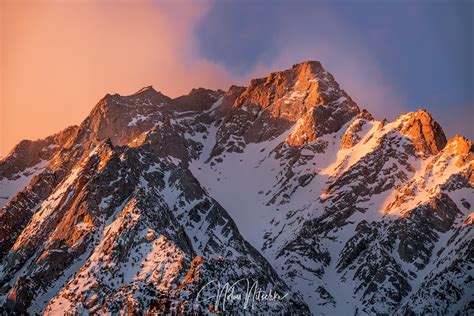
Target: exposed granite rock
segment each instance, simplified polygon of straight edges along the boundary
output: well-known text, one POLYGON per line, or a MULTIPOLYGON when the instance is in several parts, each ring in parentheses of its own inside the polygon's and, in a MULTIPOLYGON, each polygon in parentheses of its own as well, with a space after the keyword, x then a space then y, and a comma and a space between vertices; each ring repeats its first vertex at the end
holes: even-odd
POLYGON ((401 132, 403 134, 410 138, 410 139, 414 144, 417 150, 425 153, 436 154, 443 149, 447 142, 445 135, 441 127, 431 116, 431 115, 424 110, 421 110, 407 114, 409 118, 405 123, 401 132))
POLYGON ((68 146, 70 140, 77 131, 78 126, 71 126, 54 135, 47 137, 47 138, 34 141, 26 140, 21 141, 7 156, 0 161, 0 179, 14 177, 26 169, 34 166, 43 161, 48 161, 64 146, 68 146))

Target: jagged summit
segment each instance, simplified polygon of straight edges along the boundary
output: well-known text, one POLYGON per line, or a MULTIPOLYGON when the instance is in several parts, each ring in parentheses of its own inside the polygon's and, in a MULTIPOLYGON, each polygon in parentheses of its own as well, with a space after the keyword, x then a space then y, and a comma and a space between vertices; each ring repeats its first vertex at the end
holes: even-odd
POLYGON ((159 91, 155 90, 153 86, 152 85, 148 85, 129 95, 122 95, 117 93, 113 94, 107 93, 99 102, 100 104, 100 101, 106 102, 111 100, 113 101, 119 99, 127 98, 131 99, 142 98, 163 99, 172 99, 170 98, 159 91))
POLYGON ((470 154, 474 153, 474 142, 463 136, 456 134, 453 138, 448 141, 448 143, 453 143, 457 144, 457 149, 459 153, 470 154))
POLYGON ((320 61, 310 60, 306 60, 299 63, 295 64, 292 65, 292 68, 295 69, 303 67, 311 67, 314 69, 322 69, 322 65, 320 61))
POLYGON ((408 136, 413 142, 417 150, 427 153, 436 154, 443 149, 447 142, 447 140, 442 128, 425 109, 421 109, 416 112, 407 113, 404 117, 406 118, 401 133, 408 136))
POLYGON ((192 95, 206 93, 211 93, 224 94, 224 91, 220 90, 221 89, 213 90, 201 87, 197 88, 193 88, 188 94, 188 95, 192 95))
POLYGON ((291 75, 295 77, 302 77, 313 78, 319 74, 325 72, 325 70, 322 65, 319 61, 314 61, 308 60, 300 63, 294 64, 288 69, 283 70, 270 73, 267 77, 251 79, 251 83, 254 81, 260 81, 264 80, 268 82, 272 80, 273 78, 278 77, 284 75, 291 75))
POLYGON ((157 93, 159 92, 155 90, 152 85, 148 85, 150 86, 146 86, 142 88, 133 94, 148 93, 157 93))
MULTIPOLYGON (((251 82, 247 87, 231 86, 227 92, 199 88, 173 99, 148 86, 129 96, 106 95, 81 124, 42 140, 21 142, 0 165, 0 314, 88 314, 92 313, 185 314, 227 313, 232 314, 393 314, 473 314, 474 288, 472 277, 474 178, 473 141, 457 135, 447 142, 441 126, 424 110, 404 114, 394 121, 378 120, 357 105, 318 61, 307 61, 251 82), (224 306, 197 300, 200 288, 216 279, 223 284, 244 280, 257 281, 262 290, 286 294, 284 301, 260 301, 243 311, 241 301, 224 306)), ((202 292, 204 298, 216 297, 216 288, 211 286, 202 292)), ((245 294, 246 284, 239 284, 234 291, 245 294)))
POLYGON ((307 89, 319 89, 319 92, 323 92, 324 88, 328 87, 329 88, 338 89, 339 87, 332 76, 324 69, 320 62, 316 61, 306 61, 298 64, 294 64, 291 68, 284 70, 270 73, 268 76, 261 78, 257 78, 250 80, 249 86, 246 88, 251 89, 261 85, 268 87, 274 86, 278 89, 294 89, 298 90, 307 89))

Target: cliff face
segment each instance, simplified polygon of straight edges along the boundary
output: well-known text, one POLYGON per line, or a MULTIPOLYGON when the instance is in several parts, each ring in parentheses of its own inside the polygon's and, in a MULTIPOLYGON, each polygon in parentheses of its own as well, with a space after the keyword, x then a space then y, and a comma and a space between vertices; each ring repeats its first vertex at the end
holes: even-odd
POLYGON ((78 126, 71 126, 62 131, 57 134, 48 137, 44 139, 34 141, 24 140, 14 147, 10 153, 0 161, 0 188, 1 192, 0 197, 0 206, 2 206, 15 195, 15 193, 30 182, 34 175, 43 170, 46 164, 62 147, 67 146, 70 141, 78 130, 78 126))
POLYGON ((410 140, 414 143, 416 150, 429 154, 436 154, 444 148, 447 142, 446 138, 441 127, 431 116, 431 115, 424 110, 419 110, 418 112, 407 114, 409 117, 401 132, 403 134, 410 138, 410 140))
POLYGON ((472 254, 472 206, 474 202, 473 142, 458 135, 448 142, 440 125, 424 110, 405 114, 391 122, 377 120, 356 105, 319 62, 308 61, 252 82, 246 87, 233 86, 226 92, 195 88, 187 95, 173 99, 147 86, 131 96, 106 95, 93 109, 88 117, 79 125, 42 140, 21 142, 0 164, 0 196, 4 205, 0 212, 0 313, 114 313, 120 311, 143 313, 200 312, 319 314, 421 314, 473 313, 472 254), (238 280, 256 281, 263 292, 275 291, 285 297, 280 300, 259 300, 247 307, 240 300, 212 301, 221 284, 236 282, 235 293, 247 293, 247 283, 238 280))

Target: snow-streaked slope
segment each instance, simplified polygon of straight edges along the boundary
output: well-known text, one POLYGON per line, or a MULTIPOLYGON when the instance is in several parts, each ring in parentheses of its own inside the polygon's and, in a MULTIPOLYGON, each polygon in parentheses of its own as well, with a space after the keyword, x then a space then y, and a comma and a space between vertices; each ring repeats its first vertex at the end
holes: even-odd
POLYGON ((14 175, 9 178, 4 178, 0 180, 0 191, 2 195, 0 197, 0 208, 2 207, 9 201, 19 192, 30 183, 32 178, 36 175, 43 171, 47 164, 47 161, 42 160, 37 164, 22 171, 14 175))
MULTIPOLYGON (((217 307, 196 300, 198 290, 212 280, 232 283, 241 279, 257 280, 262 289, 288 294, 283 301, 260 302, 252 310, 244 309, 239 301, 227 303, 228 312, 240 314, 247 312, 305 314, 327 315, 346 314, 469 313, 473 311, 472 256, 473 154, 471 141, 458 136, 447 142, 439 124, 424 110, 404 114, 392 122, 378 121, 357 105, 318 62, 306 62, 252 81, 247 87, 231 87, 228 92, 194 89, 187 95, 172 100, 149 86, 130 96, 108 95, 100 101, 81 125, 44 159, 46 167, 1 210, 0 217, 0 306, 9 312, 54 314, 69 311, 80 313, 150 312, 209 312, 217 307)), ((13 157, 0 167, 12 174, 34 165, 31 161, 13 157)), ((217 289, 209 286, 201 294, 211 298, 217 289)), ((245 291, 244 283, 237 285, 237 291, 245 291)))

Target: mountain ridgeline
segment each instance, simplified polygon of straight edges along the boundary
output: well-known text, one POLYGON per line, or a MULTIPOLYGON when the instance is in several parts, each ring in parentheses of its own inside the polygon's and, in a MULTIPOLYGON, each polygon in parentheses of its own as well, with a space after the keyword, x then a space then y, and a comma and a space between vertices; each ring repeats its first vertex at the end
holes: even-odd
POLYGON ((474 313, 473 142, 459 135, 447 140, 440 125, 424 110, 404 114, 393 121, 378 121, 355 103, 318 61, 308 61, 251 81, 247 87, 231 86, 227 92, 199 88, 173 100, 148 86, 130 96, 106 95, 79 126, 73 126, 45 139, 20 142, 0 163, 0 314, 114 313, 214 313, 218 311, 236 314, 252 313, 333 315, 338 314, 401 315, 419 314, 466 315, 474 313), (251 294, 250 303, 243 298, 217 298, 227 283, 237 293, 251 294), (264 299, 251 290, 271 293, 264 299))

